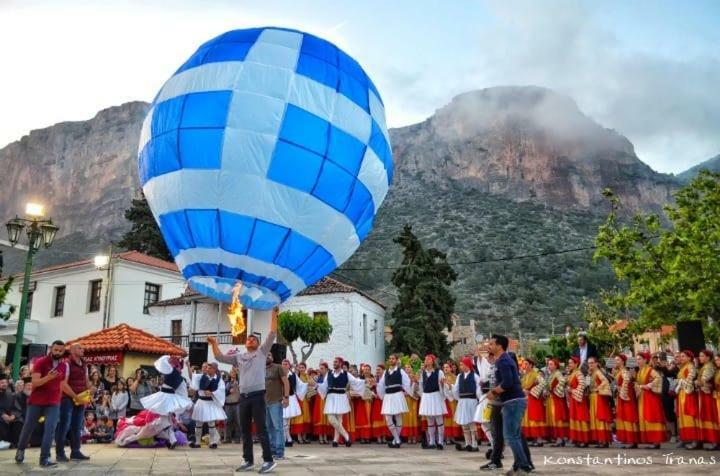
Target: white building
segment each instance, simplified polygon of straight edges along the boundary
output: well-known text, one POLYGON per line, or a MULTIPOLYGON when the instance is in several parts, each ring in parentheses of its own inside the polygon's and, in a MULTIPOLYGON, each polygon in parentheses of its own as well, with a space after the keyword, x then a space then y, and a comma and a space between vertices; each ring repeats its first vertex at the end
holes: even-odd
MULTIPOLYGON (((149 319, 148 306, 158 301, 181 294, 185 288, 185 281, 174 264, 133 251, 113 255, 109 268, 98 269, 91 259, 44 268, 33 271, 30 282, 29 311, 24 330, 24 344, 49 344, 56 339, 67 340, 102 329, 103 319, 107 311, 108 327, 123 323, 143 329, 149 319), (111 284, 108 294, 108 278, 111 284), (109 310, 106 306, 106 298, 109 303, 109 310)), ((14 343, 21 299, 22 275, 16 277, 5 302, 17 306, 16 312, 0 329, 0 355, 7 355, 7 343, 14 343)))
MULTIPOLYGON (((308 365, 316 367, 321 359, 330 360, 339 355, 354 364, 367 363, 374 365, 384 361, 385 352, 384 325, 385 307, 358 289, 330 278, 324 278, 280 306, 280 310, 304 311, 312 316, 325 315, 334 329, 328 343, 316 345, 308 361, 308 365)), ((190 342, 205 342, 208 335, 217 336, 221 348, 226 351, 232 348, 243 348, 245 336, 234 338, 230 335, 226 305, 193 292, 189 292, 177 298, 150 305, 150 317, 143 328, 151 333, 165 337, 187 349, 190 342)), ((270 311, 249 311, 246 320, 248 329, 263 339, 269 331, 270 311)), ((299 358, 302 341, 293 344, 299 358)))

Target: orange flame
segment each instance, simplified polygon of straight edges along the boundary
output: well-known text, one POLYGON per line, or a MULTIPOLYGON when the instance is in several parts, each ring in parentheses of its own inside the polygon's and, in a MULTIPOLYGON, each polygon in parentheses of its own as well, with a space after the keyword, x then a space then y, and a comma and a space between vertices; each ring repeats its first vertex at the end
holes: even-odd
POLYGON ((240 336, 245 331, 246 327, 245 321, 243 315, 243 307, 238 298, 243 285, 239 282, 233 289, 232 298, 232 302, 228 309, 227 315, 230 323, 231 333, 234 336, 240 336))

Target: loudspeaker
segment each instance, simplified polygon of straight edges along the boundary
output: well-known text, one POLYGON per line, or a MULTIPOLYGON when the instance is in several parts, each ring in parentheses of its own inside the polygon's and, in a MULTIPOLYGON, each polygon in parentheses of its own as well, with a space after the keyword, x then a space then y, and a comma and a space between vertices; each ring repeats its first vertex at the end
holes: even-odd
POLYGON ((281 364, 284 359, 286 359, 287 351, 287 346, 283 344, 274 343, 271 347, 271 352, 273 359, 273 363, 281 364))
POLYGON ((28 360, 31 361, 37 357, 41 357, 45 356, 48 352, 48 345, 44 344, 30 344, 27 352, 28 356, 28 360))
POLYGON ((705 349, 705 339, 701 321, 696 320, 694 321, 678 321, 676 325, 679 350, 691 350, 697 357, 698 351, 705 349))
MULTIPOLYGON (((12 364, 14 355, 15 347, 15 343, 8 343, 5 361, 5 366, 12 364)), ((22 367, 28 363, 28 355, 29 345, 22 345, 20 364, 22 367)))
POLYGON ((189 357, 190 365, 195 366, 199 366, 206 362, 208 358, 208 342, 189 342, 189 357))

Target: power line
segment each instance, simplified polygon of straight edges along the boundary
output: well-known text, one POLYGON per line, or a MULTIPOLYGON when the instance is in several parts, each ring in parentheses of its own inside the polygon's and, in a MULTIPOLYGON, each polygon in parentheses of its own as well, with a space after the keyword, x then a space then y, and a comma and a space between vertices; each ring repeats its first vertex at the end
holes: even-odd
MULTIPOLYGON (((551 251, 533 254, 521 255, 499 258, 457 262, 447 263, 451 266, 461 266, 500 262, 511 261, 525 259, 558 255, 596 249, 596 246, 588 246, 586 247, 582 247, 555 251, 551 251)), ((341 271, 364 271, 387 270, 395 270, 400 268, 403 266, 393 266, 389 267, 374 267, 358 268, 343 267, 341 271)))

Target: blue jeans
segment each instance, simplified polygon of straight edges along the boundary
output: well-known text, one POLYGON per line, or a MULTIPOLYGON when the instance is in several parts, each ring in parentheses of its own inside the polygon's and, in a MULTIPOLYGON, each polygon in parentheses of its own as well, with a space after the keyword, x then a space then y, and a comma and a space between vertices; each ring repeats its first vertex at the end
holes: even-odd
POLYGON ((266 423, 272 454, 280 457, 284 456, 285 443, 283 414, 283 407, 281 402, 267 404, 266 409, 266 423))
POLYGON ((60 406, 60 414, 55 437, 56 451, 56 455, 60 456, 65 454, 64 448, 68 433, 70 431, 70 437, 71 455, 76 455, 80 453, 81 437, 81 433, 84 422, 84 406, 76 406, 70 398, 62 398, 60 406))
POLYGON ((505 443, 511 448, 515 460, 514 465, 521 469, 525 470, 529 468, 529 462, 525 451, 522 442, 521 428, 522 420, 527 408, 527 398, 521 398, 504 403, 502 408, 503 428, 503 436, 505 443))
POLYGON ((43 437, 41 445, 40 460, 50 459, 50 452, 58 421, 60 405, 50 405, 46 406, 34 405, 28 405, 26 410, 25 421, 20 436, 17 448, 23 451, 27 446, 40 417, 45 416, 43 437))

